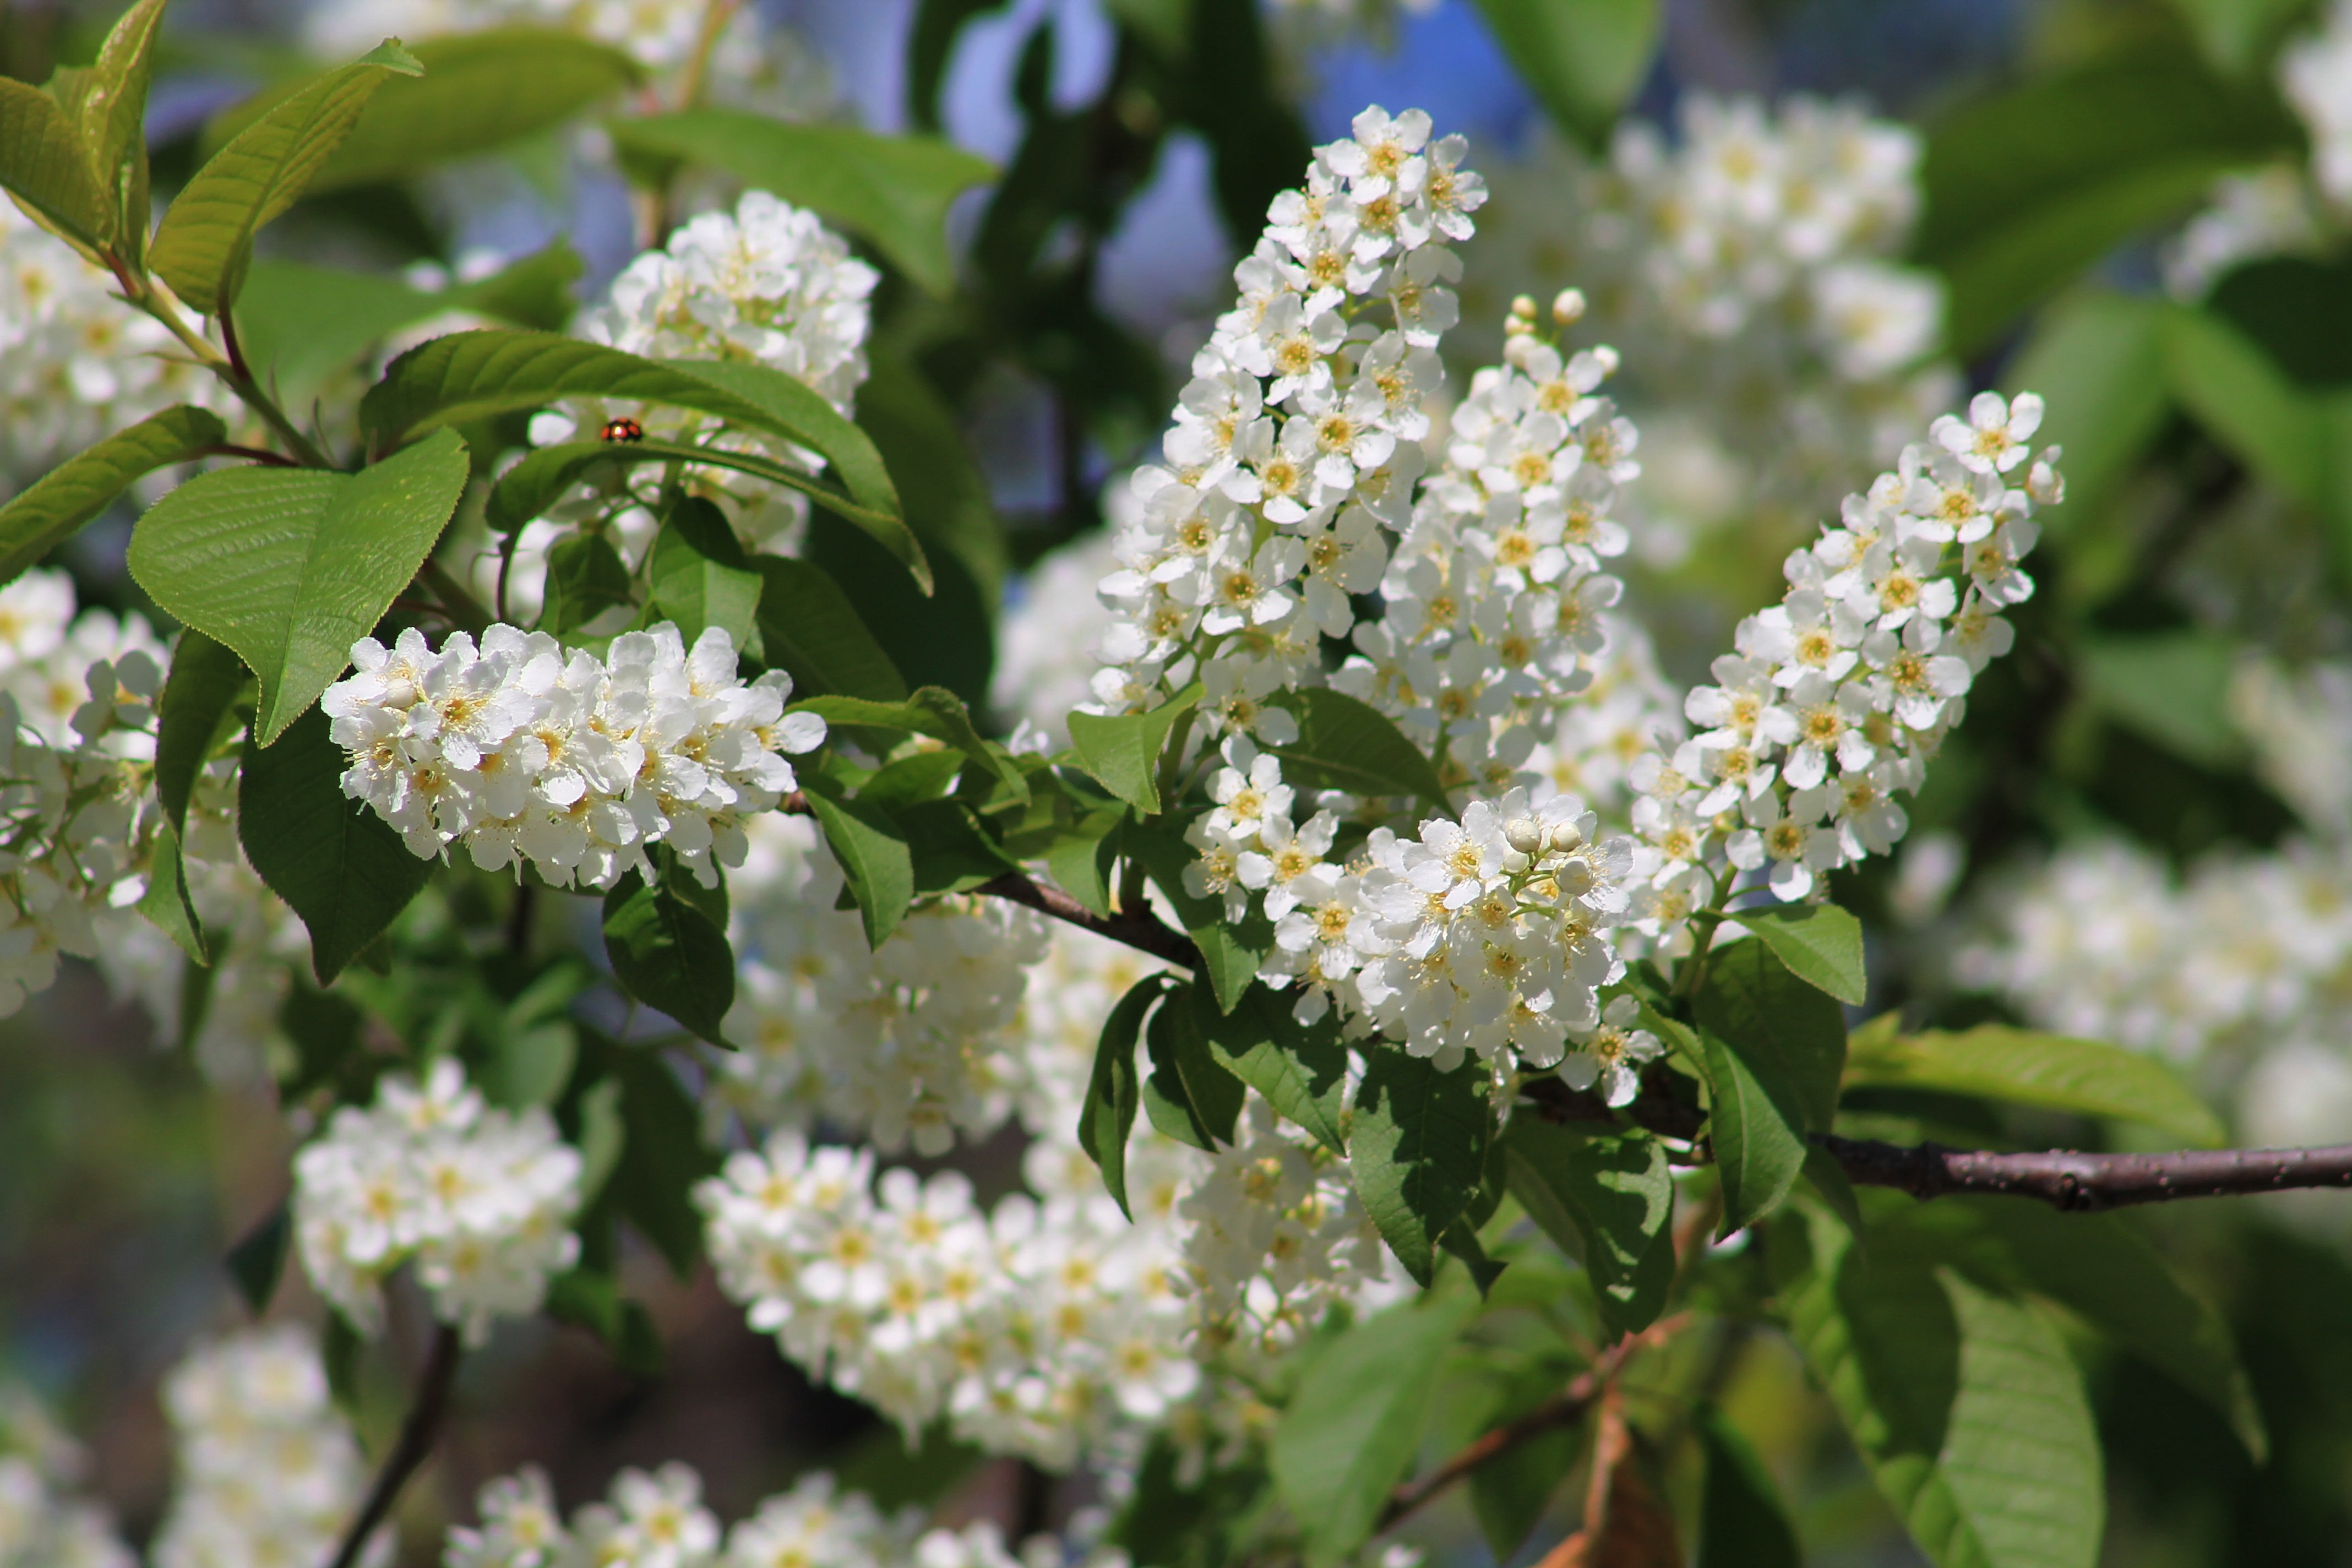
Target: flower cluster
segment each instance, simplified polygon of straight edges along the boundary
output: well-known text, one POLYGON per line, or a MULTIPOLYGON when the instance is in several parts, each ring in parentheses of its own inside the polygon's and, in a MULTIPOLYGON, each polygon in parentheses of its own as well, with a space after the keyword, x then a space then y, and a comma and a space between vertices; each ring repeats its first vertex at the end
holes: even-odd
POLYGON ((2001 613, 2033 591, 2020 563, 2039 536, 2032 512, 2063 495, 2054 447, 2034 457, 2029 445, 2042 412, 2039 398, 1979 394, 1964 420, 1946 415, 1864 494, 1847 498, 1840 523, 1787 558, 1784 602, 1742 621, 1732 653, 1715 661, 1715 682, 1689 693, 1685 711, 1699 732, 1666 756, 1652 755, 1636 763, 1634 822, 1643 842, 1644 930, 1666 936, 1717 891, 1705 858, 1718 849, 1738 872, 1760 872, 1780 900, 1809 897, 1822 873, 1891 849, 1908 824, 1895 795, 1916 790, 1939 741, 1960 719, 1973 679, 2014 639, 2001 613))
MULTIPOLYGON (((750 191, 729 212, 704 213, 673 232, 666 247, 642 253, 614 280, 606 304, 583 315, 579 335, 648 357, 746 361, 790 374, 846 414, 869 369, 864 347, 871 325, 868 298, 879 277, 814 215, 761 191, 750 191)), ((753 452, 811 471, 823 465, 817 456, 767 434, 729 430, 709 417, 670 407, 586 398, 534 416, 529 431, 535 446, 591 437, 613 416, 631 417, 652 437, 753 452)), ((648 470, 619 473, 591 484, 525 530, 518 541, 514 576, 526 585, 541 578, 545 552, 575 525, 602 528, 633 558, 650 543, 655 525, 648 470)), ((700 491, 729 498, 738 531, 754 544, 782 542, 806 521, 805 498, 782 487, 702 469, 689 479, 700 491)))
POLYGON ((731 639, 721 627, 706 628, 689 653, 674 624, 615 637, 605 658, 501 624, 488 627, 478 647, 466 633, 452 634, 436 653, 413 627, 389 649, 371 637, 353 645, 354 673, 322 695, 333 738, 351 757, 341 787, 401 831, 413 852, 427 858, 461 841, 479 868, 493 870, 527 862, 555 885, 608 888, 631 869, 650 872, 647 847, 662 842, 707 883, 716 880, 710 863, 739 864, 745 852, 741 819, 772 807, 798 784, 784 752, 810 752, 825 738, 822 719, 782 711, 793 682, 780 670, 743 684, 731 639))
POLYGON ((1942 290, 1931 275, 1896 264, 1920 204, 1916 134, 1850 104, 1798 95, 1771 109, 1754 100, 1684 94, 1675 135, 1634 119, 1622 121, 1605 162, 1595 163, 1558 140, 1543 141, 1522 164, 1497 170, 1494 230, 1476 254, 1465 296, 1486 310, 1522 288, 1547 293, 1572 276, 1591 297, 1596 327, 1635 367, 1631 395, 1653 426, 1668 483, 1646 503, 1687 522, 1713 522, 1716 512, 1752 521, 1759 505, 1803 511, 1834 498, 1857 452, 1883 460, 1955 393, 1953 373, 1927 361, 1941 329, 1942 290), (1686 479, 1727 458, 1739 480, 1718 498, 1690 490, 1686 479))
POLYGON ((142 894, 157 816, 142 797, 154 745, 154 702, 162 682, 163 647, 142 619, 95 610, 75 616, 71 583, 60 573, 35 571, 0 590, 0 1016, 53 982, 59 954, 96 956, 133 917, 129 910, 142 894))
POLYGON ((1199 1386, 1200 1371, 1181 1342, 1189 1320, 1163 1216, 1176 1200, 1181 1161, 1139 1147, 1130 1153, 1130 1186, 1142 1224, 1130 1226, 1087 1168, 1087 1185, 1039 1203, 1017 1196, 981 1212, 962 1174, 945 1171, 924 1181, 897 1167, 875 1180, 872 1151, 809 1146, 798 1134, 778 1133, 761 1152, 740 1152, 698 1193, 723 1289, 748 1304, 751 1326, 775 1334, 787 1356, 915 1432, 944 1415, 960 1438, 1060 1468, 1101 1446, 1120 1421, 1156 1422, 1199 1386))
POLYGON ((113 297, 111 279, 10 205, 0 204, 0 498, 116 430, 178 403, 227 409, 229 400, 208 374, 185 361, 165 327, 113 297))
MULTIPOLYGON (((1383 614, 1353 628, 1354 652, 1330 683, 1383 710, 1440 762, 1448 782, 1489 795, 1534 779, 1525 769, 1538 741, 1553 738, 1570 700, 1591 682, 1589 662, 1609 646, 1608 611, 1623 591, 1601 563, 1626 552, 1629 531, 1611 515, 1621 486, 1639 476, 1636 430, 1597 390, 1617 366, 1613 351, 1599 347, 1568 355, 1538 334, 1532 300, 1515 304, 1506 363, 1479 370, 1453 417, 1443 468, 1423 480, 1410 521, 1380 584, 1383 614)), ((1560 296, 1552 313, 1562 326, 1582 315, 1582 298, 1572 291, 1560 296)))
POLYGON ((1620 977, 1622 967, 1606 932, 1626 911, 1633 845, 1623 837, 1600 838, 1598 818, 1571 795, 1550 795, 1539 801, 1517 786, 1494 800, 1473 800, 1457 821, 1428 818, 1412 838, 1377 827, 1349 869, 1326 869, 1316 892, 1275 921, 1276 951, 1261 977, 1276 985, 1300 982, 1297 1016, 1311 1022, 1337 1002, 1345 1019, 1449 1070, 1473 1051, 1500 1074, 1515 1058, 1541 1069, 1561 1064, 1570 1035, 1597 1022, 1597 988, 1620 977))
POLYGON ((57 1427, 38 1400, 22 1386, 0 1384, 0 1568, 136 1568, 137 1559, 123 1543, 107 1510, 74 1496, 86 1478, 85 1456, 57 1427))
MULTIPOLYGON (((178 1443, 176 1491, 151 1552, 155 1568, 250 1568, 262 1563, 316 1563, 330 1561, 368 1481, 366 1465, 348 1426, 333 1410, 318 1348, 306 1330, 283 1325, 251 1331, 197 1347, 169 1374, 163 1401, 178 1443)), ((373 1538, 361 1561, 376 1568, 392 1559, 394 1539, 384 1531, 373 1538)))
POLYGON ((807 1128, 816 1116, 869 1137, 884 1151, 944 1154, 959 1133, 983 1138, 1011 1116, 1020 1068, 1013 1031, 1027 974, 1047 947, 1042 917, 1002 900, 954 895, 919 905, 880 946, 870 950, 857 912, 835 907, 844 879, 811 821, 769 814, 745 822, 750 855, 730 876, 732 944, 740 964, 737 1000, 727 1029, 745 1049, 712 1055, 713 1089, 706 1104, 717 1117, 734 1111, 756 1126, 807 1128))
POLYGON ((454 1059, 436 1061, 422 1086, 399 1076, 383 1080, 373 1110, 348 1105, 336 1112, 325 1133, 295 1157, 292 1211, 299 1247, 312 1282, 351 1321, 372 1329, 380 1320, 379 1285, 392 1271, 411 1259, 440 1320, 462 1324, 469 1340, 480 1342, 496 1318, 537 1310, 550 1279, 574 1262, 579 1242, 567 1225, 580 1200, 582 1162, 541 1108, 514 1112, 487 1108, 454 1059))
POLYGON ((1476 176, 1457 167, 1466 145, 1456 136, 1431 142, 1429 117, 1414 110, 1392 119, 1375 107, 1356 117, 1353 137, 1319 148, 1305 188, 1276 198, 1265 232, 1234 273, 1241 296, 1195 358, 1159 465, 1139 468, 1132 482, 1140 514, 1117 539, 1118 569, 1099 587, 1117 616, 1100 648, 1108 663, 1093 682, 1096 703, 1111 713, 1149 709, 1198 676, 1212 722, 1279 742, 1293 732, 1288 716, 1265 700, 1277 690, 1319 676, 1319 637, 1345 634, 1354 620, 1348 596, 1377 585, 1388 554, 1380 524, 1404 521, 1429 421, 1423 401, 1443 379, 1433 347, 1457 314, 1449 282, 1460 265, 1443 240, 1466 238, 1486 191, 1476 176))
POLYGON ((607 1500, 584 1507, 565 1525, 544 1474, 532 1468, 489 1483, 478 1498, 479 1524, 452 1530, 443 1559, 444 1568, 1014 1568, 1048 1563, 1098 1568, 1125 1568, 1118 1554, 1074 1553, 1060 1542, 1040 1536, 1015 1557, 992 1522, 925 1531, 915 1510, 887 1516, 863 1493, 841 1490, 826 1471, 806 1473, 787 1491, 766 1499, 754 1513, 726 1531, 701 1500, 700 1479, 689 1467, 673 1462, 654 1472, 625 1470, 614 1480, 607 1500))

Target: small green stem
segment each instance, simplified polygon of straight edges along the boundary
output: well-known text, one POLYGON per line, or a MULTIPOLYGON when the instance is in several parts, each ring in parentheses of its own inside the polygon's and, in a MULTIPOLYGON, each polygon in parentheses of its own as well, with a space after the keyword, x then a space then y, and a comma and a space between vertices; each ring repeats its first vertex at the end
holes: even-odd
POLYGON ((1727 865, 1717 878, 1710 908, 1696 912, 1691 918, 1695 932, 1693 949, 1677 966, 1674 994, 1678 999, 1694 995, 1703 977, 1706 960, 1717 930, 1729 914, 1723 907, 1727 903, 1738 869, 1727 865))
MULTIPOLYGON (((302 467, 332 469, 337 466, 285 414, 245 366, 240 356, 224 353, 188 324, 174 302, 145 279, 132 279, 117 268, 117 278, 125 285, 125 299, 166 328, 189 352, 271 428, 302 467)), ((233 332, 224 317, 224 333, 233 332)))

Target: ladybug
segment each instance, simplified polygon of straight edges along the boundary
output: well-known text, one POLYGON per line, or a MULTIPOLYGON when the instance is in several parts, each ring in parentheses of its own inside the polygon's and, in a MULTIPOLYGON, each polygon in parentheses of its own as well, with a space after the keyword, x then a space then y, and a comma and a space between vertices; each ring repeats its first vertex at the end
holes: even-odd
POLYGON ((602 426, 601 438, 605 443, 632 443, 643 441, 645 434, 643 426, 637 420, 628 417, 617 417, 608 421, 602 426))

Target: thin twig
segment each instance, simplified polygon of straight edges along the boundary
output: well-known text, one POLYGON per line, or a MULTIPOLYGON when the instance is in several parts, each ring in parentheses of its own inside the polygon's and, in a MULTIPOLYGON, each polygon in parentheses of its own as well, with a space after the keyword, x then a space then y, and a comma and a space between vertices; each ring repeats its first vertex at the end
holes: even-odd
POLYGON ((1069 895, 1018 873, 1009 873, 981 885, 975 891, 1016 902, 1175 964, 1196 969, 1203 966, 1198 948, 1184 934, 1167 926, 1146 910, 1125 910, 1107 918, 1093 913, 1069 895))
POLYGON ((1374 1534, 1385 1531, 1495 1458, 1541 1434, 1579 1421, 1634 1352, 1661 1343, 1692 1321, 1686 1312, 1665 1319, 1605 1350, 1557 1396, 1520 1416, 1484 1433, 1425 1475, 1394 1489, 1375 1526, 1374 1534))
POLYGON ((451 1393, 461 1355, 461 1340, 456 1326, 439 1325, 417 1391, 394 1446, 381 1468, 362 1508, 344 1536, 329 1568, 353 1568, 370 1537, 387 1517, 405 1484, 431 1453, 446 1415, 451 1393))

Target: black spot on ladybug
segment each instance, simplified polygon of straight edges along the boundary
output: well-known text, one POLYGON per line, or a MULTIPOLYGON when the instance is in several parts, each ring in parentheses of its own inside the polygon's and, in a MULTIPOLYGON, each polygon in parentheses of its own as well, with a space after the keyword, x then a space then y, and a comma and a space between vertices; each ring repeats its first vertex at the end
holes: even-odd
POLYGON ((643 440, 645 432, 640 423, 634 418, 621 417, 605 422, 601 434, 602 440, 608 443, 636 442, 643 440))

